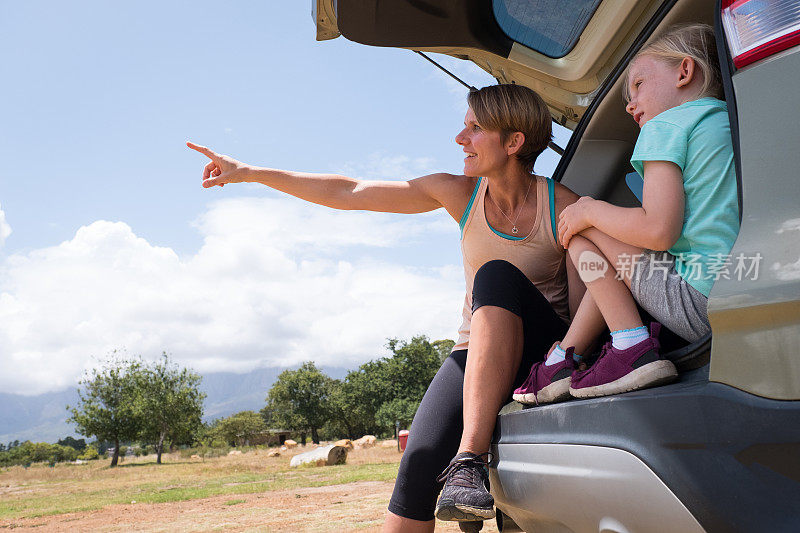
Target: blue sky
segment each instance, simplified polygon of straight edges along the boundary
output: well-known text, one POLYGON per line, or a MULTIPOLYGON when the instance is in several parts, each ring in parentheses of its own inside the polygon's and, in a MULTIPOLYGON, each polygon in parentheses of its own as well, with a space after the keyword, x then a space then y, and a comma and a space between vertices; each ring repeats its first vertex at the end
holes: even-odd
MULTIPOLYGON (((205 190, 199 185, 204 158, 183 146, 189 139, 253 164, 298 170, 338 172, 357 177, 403 179, 436 171, 461 172, 462 151, 453 141, 466 112, 465 89, 411 51, 368 47, 340 39, 316 42, 310 2, 204 2, 68 3, 31 1, 0 3, 0 61, 6 74, 0 89, 0 349, 0 391, 34 393, 71 386, 93 359, 115 348, 151 357, 166 349, 180 361, 202 371, 248 369, 258 365, 291 365, 307 359, 348 367, 383 354, 383 338, 416 334, 454 338, 463 292, 457 225, 443 213, 409 216, 335 212, 293 200, 262 187, 245 185, 205 190)), ((440 60, 474 86, 493 84, 493 78, 470 63, 445 57, 440 60)), ((536 169, 547 176, 555 158, 547 156, 536 169)))

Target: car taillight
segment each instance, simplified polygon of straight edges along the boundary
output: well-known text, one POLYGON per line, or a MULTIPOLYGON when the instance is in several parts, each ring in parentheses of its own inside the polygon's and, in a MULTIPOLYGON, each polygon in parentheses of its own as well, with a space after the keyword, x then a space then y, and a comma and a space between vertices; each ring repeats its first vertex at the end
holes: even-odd
POLYGON ((796 45, 800 43, 800 0, 722 0, 722 21, 735 66, 739 68, 756 61, 796 45))

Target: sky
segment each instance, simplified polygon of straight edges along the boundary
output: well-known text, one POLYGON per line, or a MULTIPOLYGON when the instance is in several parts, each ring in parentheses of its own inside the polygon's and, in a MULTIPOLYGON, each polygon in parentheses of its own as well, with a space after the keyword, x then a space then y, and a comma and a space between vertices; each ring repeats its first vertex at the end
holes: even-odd
MULTIPOLYGON (((386 339, 424 334, 433 339, 455 338, 464 296, 458 226, 443 210, 421 215, 340 212, 306 203, 259 185, 241 184, 204 190, 200 184, 204 158, 183 145, 188 139, 255 165, 374 179, 407 179, 437 171, 461 173, 463 152, 454 142, 466 111, 466 89, 411 51, 363 46, 343 39, 316 42, 310 2, 130 2, 0 1, 0 59, 5 75, 0 87, 0 333, 0 393, 37 394, 75 386, 82 374, 114 349, 151 359, 164 351, 198 372, 245 372, 259 366, 289 367, 305 361, 350 368, 386 354, 386 339)), ((478 88, 496 81, 472 63, 434 54, 435 59, 478 88)), ((537 164, 536 172, 550 176, 557 160, 549 150, 537 164)), ((558 128, 556 141, 563 146, 569 133, 558 128)))

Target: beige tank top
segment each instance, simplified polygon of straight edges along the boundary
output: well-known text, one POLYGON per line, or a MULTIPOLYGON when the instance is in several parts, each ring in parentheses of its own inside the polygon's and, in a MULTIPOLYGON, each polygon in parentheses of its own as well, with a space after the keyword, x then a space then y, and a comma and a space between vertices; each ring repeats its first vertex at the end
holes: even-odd
POLYGON ((504 236, 489 225, 485 215, 484 203, 488 184, 488 178, 480 178, 472 198, 462 219, 462 233, 461 244, 466 286, 462 325, 459 329, 459 337, 453 350, 468 349, 472 309, 472 294, 474 277, 478 269, 487 262, 496 259, 505 260, 518 267, 552 305, 556 313, 567 322, 569 321, 568 292, 566 273, 565 251, 555 240, 551 215, 551 205, 548 190, 548 179, 535 175, 536 183, 537 212, 532 231, 522 239, 515 239, 504 236))

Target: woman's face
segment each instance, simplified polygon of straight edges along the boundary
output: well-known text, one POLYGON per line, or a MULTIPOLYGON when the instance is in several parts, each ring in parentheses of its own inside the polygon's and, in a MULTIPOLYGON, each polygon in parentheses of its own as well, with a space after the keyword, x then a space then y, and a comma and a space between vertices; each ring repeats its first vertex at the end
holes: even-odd
POLYGON ((501 169, 507 164, 509 156, 502 140, 501 132, 484 130, 478 122, 471 107, 466 113, 463 130, 456 136, 455 141, 462 146, 466 156, 464 160, 464 175, 474 177, 486 176, 492 174, 494 170, 501 169))

